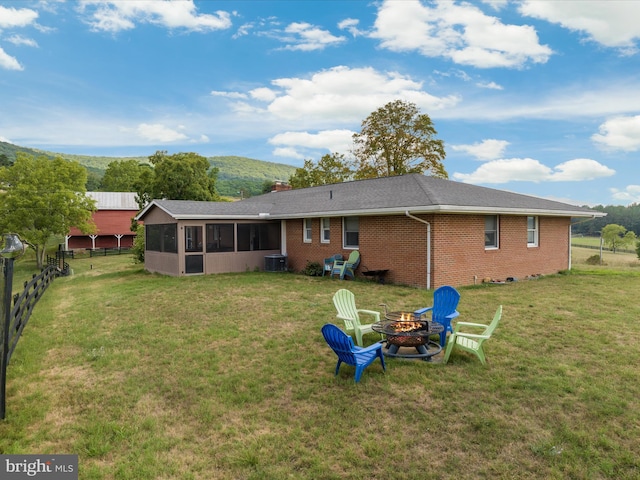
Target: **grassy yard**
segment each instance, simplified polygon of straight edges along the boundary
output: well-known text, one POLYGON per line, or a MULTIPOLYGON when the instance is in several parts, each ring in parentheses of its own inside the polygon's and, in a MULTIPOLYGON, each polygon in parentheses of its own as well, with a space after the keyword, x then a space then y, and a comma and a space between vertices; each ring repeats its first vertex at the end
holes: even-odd
MULTIPOLYGON (((637 300, 640 272, 631 255, 619 265, 587 266, 575 252, 573 273, 508 284, 461 288, 460 320, 488 323, 500 303, 504 309, 502 322, 486 346, 488 365, 484 367, 473 356, 454 352, 449 364, 388 358, 386 374, 376 361, 355 385, 352 367, 343 366, 337 378, 333 374, 336 358, 319 334, 322 324, 336 321, 331 297, 340 286, 352 289, 361 308, 379 309, 382 301, 394 309, 413 309, 431 304, 432 292, 398 286, 308 277, 284 273, 252 273, 176 278, 147 274, 127 256, 71 260, 74 275, 56 280, 37 306, 9 366, 7 419, 0 423, 0 453, 78 453, 81 479, 429 479, 637 479, 640 475, 640 386, 638 370, 640 363, 640 306, 637 300)), ((370 333, 364 340, 371 344, 378 339, 370 333)))

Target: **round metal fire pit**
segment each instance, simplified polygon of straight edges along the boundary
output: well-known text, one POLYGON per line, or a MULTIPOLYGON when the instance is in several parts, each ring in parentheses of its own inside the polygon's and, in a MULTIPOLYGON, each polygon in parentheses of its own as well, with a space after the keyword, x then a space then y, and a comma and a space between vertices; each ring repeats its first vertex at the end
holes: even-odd
MULTIPOLYGON (((384 323, 380 333, 386 334, 388 343, 399 346, 415 347, 420 345, 424 345, 428 342, 430 333, 429 326, 429 322, 416 320, 394 320, 393 317, 399 317, 399 315, 388 315, 386 316, 388 321, 384 323)), ((402 314, 402 318, 410 318, 408 314, 402 314)))
POLYGON ((413 313, 399 312, 387 312, 385 315, 386 320, 371 325, 373 330, 386 336, 387 350, 385 353, 388 356, 410 358, 422 358, 428 360, 442 350, 440 346, 437 342, 430 341, 429 337, 443 331, 443 326, 439 324, 421 320, 413 315, 413 313), (404 347, 415 347, 415 351, 409 353, 399 350, 404 347))

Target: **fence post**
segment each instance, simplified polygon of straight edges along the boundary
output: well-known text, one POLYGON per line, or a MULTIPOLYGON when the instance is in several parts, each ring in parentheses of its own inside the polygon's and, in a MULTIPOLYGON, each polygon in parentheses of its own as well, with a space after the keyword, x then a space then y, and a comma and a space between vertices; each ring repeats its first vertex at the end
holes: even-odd
POLYGON ((14 259, 12 258, 3 258, 3 267, 4 291, 2 305, 2 349, 0 371, 0 419, 4 420, 6 408, 6 376, 8 359, 9 345, 9 328, 11 317, 11 307, 14 259))

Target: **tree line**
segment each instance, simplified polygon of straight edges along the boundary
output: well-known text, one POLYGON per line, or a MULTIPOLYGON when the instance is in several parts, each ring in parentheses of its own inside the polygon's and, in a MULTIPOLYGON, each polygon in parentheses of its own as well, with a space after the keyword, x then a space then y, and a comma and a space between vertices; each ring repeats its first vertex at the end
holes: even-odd
POLYGON ((574 235, 595 236, 600 236, 603 228, 610 224, 615 224, 624 227, 627 231, 631 231, 640 237, 640 204, 635 203, 627 206, 604 206, 600 205, 593 207, 587 207, 608 214, 604 217, 595 218, 587 221, 580 220, 572 225, 572 232, 574 235))

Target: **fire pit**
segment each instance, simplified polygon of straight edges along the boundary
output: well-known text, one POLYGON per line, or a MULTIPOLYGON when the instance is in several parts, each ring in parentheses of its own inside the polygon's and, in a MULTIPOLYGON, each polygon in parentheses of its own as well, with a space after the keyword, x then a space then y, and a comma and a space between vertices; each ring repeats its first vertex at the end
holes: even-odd
POLYGON ((415 358, 421 358, 428 360, 442 350, 439 343, 430 340, 429 336, 441 333, 443 330, 443 326, 439 324, 427 321, 421 320, 412 313, 402 312, 386 312, 384 321, 379 322, 372 324, 372 330, 385 335, 386 337, 387 350, 384 354, 392 357, 415 358), (408 352, 399 350, 404 347, 414 347, 415 351, 408 352))

